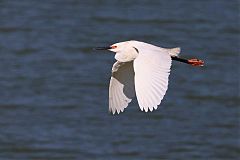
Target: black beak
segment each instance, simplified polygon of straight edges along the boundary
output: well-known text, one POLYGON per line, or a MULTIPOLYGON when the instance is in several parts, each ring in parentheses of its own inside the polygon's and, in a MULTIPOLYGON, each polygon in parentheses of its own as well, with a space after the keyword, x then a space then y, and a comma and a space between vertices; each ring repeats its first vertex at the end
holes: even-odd
POLYGON ((98 50, 108 50, 113 48, 110 47, 96 47, 93 49, 98 50))

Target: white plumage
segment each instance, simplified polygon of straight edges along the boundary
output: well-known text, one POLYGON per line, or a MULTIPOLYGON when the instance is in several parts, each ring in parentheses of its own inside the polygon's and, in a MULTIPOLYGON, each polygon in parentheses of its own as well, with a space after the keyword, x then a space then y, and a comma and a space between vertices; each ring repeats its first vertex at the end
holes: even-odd
POLYGON ((135 95, 134 81, 134 77, 133 62, 120 62, 118 61, 114 63, 112 70, 112 74, 109 87, 109 111, 115 114, 116 111, 118 113, 123 112, 123 111, 128 105, 134 97, 135 95))
POLYGON ((171 61, 171 57, 166 53, 158 53, 154 51, 151 51, 147 53, 143 52, 139 52, 139 56, 134 60, 135 82, 136 92, 137 99, 141 110, 147 112, 148 110, 153 111, 153 109, 157 109, 157 106, 160 105, 161 101, 163 98, 165 94, 168 87, 168 78, 170 73, 171 61))
POLYGON ((140 109, 145 112, 152 111, 157 108, 160 104, 163 98, 166 93, 168 86, 168 80, 170 72, 171 64, 171 55, 178 55, 180 51, 180 48, 168 49, 162 48, 149 44, 143 42, 135 41, 128 41, 117 43, 112 45, 110 51, 116 52, 115 59, 118 61, 114 63, 112 70, 112 74, 110 82, 109 91, 109 111, 113 113, 113 114, 123 112, 128 105, 131 101, 134 96, 136 95, 140 109))

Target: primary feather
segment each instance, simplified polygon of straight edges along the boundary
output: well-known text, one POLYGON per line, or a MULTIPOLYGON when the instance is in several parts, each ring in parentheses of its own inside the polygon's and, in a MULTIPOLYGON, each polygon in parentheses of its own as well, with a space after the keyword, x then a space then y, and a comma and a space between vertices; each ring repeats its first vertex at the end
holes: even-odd
POLYGON ((159 53, 153 50, 148 50, 150 51, 140 49, 139 55, 134 61, 135 83, 136 93, 138 102, 141 110, 147 112, 148 110, 153 111, 153 109, 157 109, 157 106, 160 105, 161 101, 163 98, 165 94, 168 87, 168 79, 170 72, 171 62, 171 58, 168 53, 164 52, 159 53))
POLYGON ((128 105, 128 103, 130 103, 132 99, 135 95, 134 83, 134 79, 133 62, 122 62, 116 61, 118 62, 115 62, 112 68, 112 75, 110 80, 109 93, 109 111, 115 114, 116 111, 118 114, 124 110, 128 105))

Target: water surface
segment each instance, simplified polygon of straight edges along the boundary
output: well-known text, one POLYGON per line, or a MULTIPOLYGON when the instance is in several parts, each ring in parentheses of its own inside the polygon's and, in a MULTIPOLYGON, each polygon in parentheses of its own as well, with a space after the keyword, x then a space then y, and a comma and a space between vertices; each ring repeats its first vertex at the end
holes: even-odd
POLYGON ((22 0, 1 0, 0 5, 0 131, 0 159, 4 160, 49 159, 63 160, 93 159, 104 160, 108 159, 119 160, 131 159, 135 160, 144 159, 152 160, 163 159, 190 159, 203 160, 207 159, 216 160, 236 159, 240 157, 239 142, 239 21, 239 1, 233 0, 187 1, 189 0, 156 1, 98 0, 84 1, 72 0, 66 1, 62 0, 40 1, 22 0), (132 39, 143 41, 164 47, 174 47, 179 46, 183 49, 181 55, 188 58, 197 57, 206 61, 206 66, 201 68, 194 68, 174 61, 172 68, 169 89, 159 109, 151 113, 140 112, 136 99, 121 115, 111 116, 108 112, 108 85, 111 67, 114 62, 114 55, 107 52, 94 52, 91 47, 108 45, 117 42, 132 39))

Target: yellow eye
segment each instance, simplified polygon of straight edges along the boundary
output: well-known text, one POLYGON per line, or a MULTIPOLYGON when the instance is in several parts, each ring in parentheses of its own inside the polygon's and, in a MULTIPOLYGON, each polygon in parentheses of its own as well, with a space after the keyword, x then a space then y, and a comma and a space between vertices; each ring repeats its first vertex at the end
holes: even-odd
POLYGON ((112 50, 113 49, 117 48, 117 46, 111 46, 112 50))

